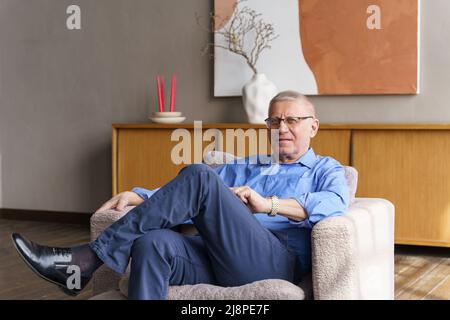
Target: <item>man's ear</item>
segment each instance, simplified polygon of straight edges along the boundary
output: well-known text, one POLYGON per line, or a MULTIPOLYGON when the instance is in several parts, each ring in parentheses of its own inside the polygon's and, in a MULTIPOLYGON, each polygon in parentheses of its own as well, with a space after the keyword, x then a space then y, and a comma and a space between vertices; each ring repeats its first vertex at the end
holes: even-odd
POLYGON ((318 131, 319 127, 319 120, 317 119, 313 119, 313 123, 311 127, 311 129, 310 138, 311 138, 315 137, 318 131))

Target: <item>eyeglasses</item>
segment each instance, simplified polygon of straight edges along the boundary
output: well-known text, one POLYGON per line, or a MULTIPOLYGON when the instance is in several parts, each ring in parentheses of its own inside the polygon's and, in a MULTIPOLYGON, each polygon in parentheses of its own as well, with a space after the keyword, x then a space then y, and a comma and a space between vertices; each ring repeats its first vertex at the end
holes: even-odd
POLYGON ((314 117, 312 116, 306 116, 302 117, 290 117, 282 118, 276 117, 264 119, 266 123, 269 128, 279 128, 282 121, 284 121, 287 126, 291 128, 294 127, 298 124, 303 120, 310 119, 308 118, 314 119, 314 117))

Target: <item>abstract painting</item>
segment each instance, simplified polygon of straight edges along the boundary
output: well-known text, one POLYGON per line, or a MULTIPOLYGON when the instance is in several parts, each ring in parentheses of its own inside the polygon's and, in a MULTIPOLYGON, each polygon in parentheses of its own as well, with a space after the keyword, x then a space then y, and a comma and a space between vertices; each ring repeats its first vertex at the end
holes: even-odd
MULTIPOLYGON (((263 20, 272 24, 278 36, 271 44, 271 48, 262 53, 257 65, 258 71, 265 74, 277 87, 279 91, 291 89, 310 95, 404 94, 419 94, 419 60, 420 0, 341 0, 337 1, 323 0, 246 0, 236 5, 246 6, 261 14, 263 20)), ((253 72, 246 64, 243 58, 224 49, 214 47, 214 96, 240 96, 243 86, 252 78, 253 72)), ((215 15, 224 18, 223 24, 216 26, 216 30, 225 27, 235 10, 236 0, 215 0, 215 15)), ((214 40, 216 44, 226 44, 225 39, 216 33, 214 40)))

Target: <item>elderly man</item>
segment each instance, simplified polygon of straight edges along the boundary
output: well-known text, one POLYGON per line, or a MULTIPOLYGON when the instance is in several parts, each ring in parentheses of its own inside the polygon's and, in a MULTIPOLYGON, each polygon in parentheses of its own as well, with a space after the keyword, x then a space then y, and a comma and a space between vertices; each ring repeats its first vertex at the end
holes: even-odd
POLYGON ((122 210, 128 205, 137 205, 134 209, 108 228, 94 242, 70 248, 51 248, 34 243, 17 234, 12 236, 15 246, 22 257, 39 276, 60 286, 68 293, 77 295, 87 283, 97 268, 103 263, 119 273, 124 273, 131 259, 129 299, 166 299, 169 285, 206 283, 228 286, 237 286, 264 279, 282 279, 297 283, 302 275, 310 270, 310 238, 312 226, 324 218, 344 214, 348 205, 348 191, 343 168, 334 158, 317 156, 310 146, 310 141, 318 132, 319 124, 313 105, 300 93, 285 90, 273 98, 270 104, 269 115, 266 121, 270 130, 279 129, 279 142, 271 141, 279 153, 278 171, 274 175, 261 174, 270 164, 264 163, 227 164, 214 169, 202 164, 190 165, 181 170, 177 177, 162 187, 153 191, 137 188, 130 192, 121 193, 105 203, 99 210, 113 209, 122 210), (80 288, 67 287, 68 269, 72 264, 80 267, 82 277, 80 288), (187 235, 171 230, 190 219, 198 231, 199 235, 187 235))

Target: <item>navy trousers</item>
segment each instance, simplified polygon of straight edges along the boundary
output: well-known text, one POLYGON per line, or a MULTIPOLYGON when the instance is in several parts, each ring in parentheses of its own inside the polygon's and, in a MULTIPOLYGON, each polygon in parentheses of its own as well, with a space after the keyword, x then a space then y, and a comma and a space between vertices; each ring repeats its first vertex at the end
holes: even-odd
POLYGON ((166 299, 169 285, 206 283, 224 286, 237 286, 264 279, 283 279, 292 282, 296 281, 296 262, 295 254, 287 248, 282 237, 262 226, 247 207, 239 200, 210 167, 202 164, 195 164, 183 168, 176 177, 152 196, 105 230, 90 246, 104 263, 117 272, 124 273, 131 257, 131 269, 129 287, 129 299, 166 299), (199 236, 187 236, 170 229, 192 218, 192 220, 199 233, 199 236))

